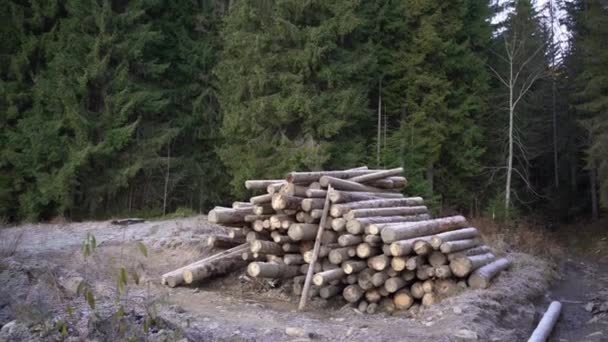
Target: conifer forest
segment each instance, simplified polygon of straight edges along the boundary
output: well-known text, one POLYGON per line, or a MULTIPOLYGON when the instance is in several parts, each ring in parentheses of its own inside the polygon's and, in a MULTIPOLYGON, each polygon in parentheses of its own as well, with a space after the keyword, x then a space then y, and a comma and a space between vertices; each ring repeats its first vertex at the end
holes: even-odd
POLYGON ((434 213, 497 217, 535 217, 549 225, 598 218, 608 206, 608 0, 369 0, 255 0, 29 0, 0 0, 0 218, 5 222, 43 221, 62 216, 73 221, 121 216, 161 216, 177 211, 206 212, 215 205, 251 195, 242 185, 246 179, 280 178, 290 171, 338 170, 363 165, 379 169, 402 167, 409 183, 404 193, 425 198, 434 213))

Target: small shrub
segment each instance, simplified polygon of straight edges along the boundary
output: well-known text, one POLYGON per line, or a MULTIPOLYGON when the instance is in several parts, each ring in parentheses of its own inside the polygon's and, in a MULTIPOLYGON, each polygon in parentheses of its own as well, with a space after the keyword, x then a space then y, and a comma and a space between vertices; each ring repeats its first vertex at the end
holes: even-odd
MULTIPOLYGON (((24 233, 25 232, 21 231, 11 237, 2 237, 0 240, 0 258, 10 257, 14 255, 21 244, 24 233)), ((9 234, 4 234, 7 235, 9 234)))

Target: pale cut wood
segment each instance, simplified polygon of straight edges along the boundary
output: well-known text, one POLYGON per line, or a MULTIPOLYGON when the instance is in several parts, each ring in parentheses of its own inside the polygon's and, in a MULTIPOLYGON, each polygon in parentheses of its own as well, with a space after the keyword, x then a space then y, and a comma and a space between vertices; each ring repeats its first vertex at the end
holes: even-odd
POLYGON ((247 274, 252 277, 257 278, 257 277, 264 278, 292 278, 300 273, 300 267, 283 264, 276 263, 262 262, 253 262, 248 265, 247 270, 247 274))
POLYGON ((304 198, 300 197, 292 196, 280 193, 276 193, 272 195, 271 205, 273 209, 278 210, 291 209, 295 210, 299 209, 304 198))
POLYGON ((366 268, 368 264, 364 261, 360 260, 348 260, 342 263, 342 268, 345 274, 351 274, 356 273, 366 268))
POLYGON ((360 300, 363 296, 365 292, 360 286, 356 284, 352 284, 344 288, 343 292, 343 296, 347 302, 352 303, 354 303, 360 300))
POLYGON ((285 183, 285 180, 281 179, 272 179, 270 180, 249 180, 245 181, 245 185, 246 189, 266 189, 269 185, 279 183, 285 183))
POLYGON ((346 226, 346 220, 343 218, 333 218, 332 221, 331 226, 333 230, 339 232, 344 230, 346 226))
POLYGON ((405 270, 407 258, 406 257, 396 256, 397 257, 393 257, 391 261, 391 268, 396 271, 399 272, 405 270))
POLYGON ((328 255, 329 261, 334 264, 340 264, 345 261, 356 255, 356 249, 351 247, 345 247, 341 248, 332 249, 328 255))
POLYGON ((294 223, 289 227, 288 231, 288 235, 292 240, 297 241, 306 240, 306 241, 310 240, 314 240, 318 230, 319 225, 313 224, 294 223))
POLYGON ((537 326, 528 340, 528 342, 542 342, 546 341, 549 337, 560 315, 562 306, 560 302, 556 301, 552 301, 547 310, 544 314, 541 320, 537 326))
POLYGON ((381 248, 372 246, 368 243, 365 242, 358 244, 356 248, 356 256, 362 259, 365 259, 382 253, 381 248))
POLYGON ((393 297, 393 301, 397 310, 406 310, 410 308, 414 302, 414 300, 408 289, 402 289, 395 293, 393 297))
POLYGON ((422 236, 416 237, 411 239, 396 241, 390 244, 390 251, 391 255, 396 256, 403 256, 411 254, 414 250, 414 244, 418 241, 430 241, 431 236, 422 236))
MULTIPOLYGON (((319 250, 318 258, 326 258, 335 246, 336 245, 330 245, 328 246, 321 246, 319 250)), ((303 258, 306 263, 311 263, 314 250, 310 250, 303 253, 303 258)))
POLYGON ((290 216, 283 214, 274 214, 276 215, 272 215, 269 217, 271 228, 281 228, 281 224, 283 220, 291 219, 290 218, 290 216))
POLYGON ((395 207, 404 206, 418 206, 423 205, 423 199, 420 197, 407 197, 403 198, 386 198, 353 202, 337 204, 333 204, 330 210, 331 217, 339 217, 349 211, 354 209, 373 208, 395 207))
POLYGON ((367 259, 368 266, 372 269, 377 271, 381 271, 387 268, 390 264, 390 259, 388 256, 384 255, 378 255, 367 259))
MULTIPOLYGON (((312 267, 307 271, 303 293, 298 306, 299 310, 303 310, 306 304, 308 292, 312 281, 314 282, 313 276, 313 272, 314 266, 317 262, 318 257, 320 252, 321 241, 324 229, 329 212, 329 196, 327 195, 325 199, 323 208, 323 212, 320 223, 318 227, 314 245, 313 248, 313 254, 311 259, 311 263, 312 267)), ((328 195, 332 190, 331 185, 328 189, 328 195)))
POLYGON ((381 234, 382 238, 385 243, 395 242, 394 241, 407 239, 419 236, 432 235, 451 230, 466 227, 467 223, 466 219, 462 216, 458 215, 459 216, 454 216, 435 219, 424 221, 401 224, 390 224, 382 229, 381 234))
POLYGON ((255 196, 250 198, 250 203, 253 205, 260 205, 266 203, 270 203, 272 199, 272 195, 270 194, 265 194, 263 195, 255 196))
POLYGON ((388 279, 384 282, 384 287, 389 293, 393 293, 406 286, 407 282, 401 277, 393 277, 388 279))
POLYGON ((371 208, 353 209, 342 216, 347 220, 353 220, 357 218, 370 217, 395 216, 409 216, 428 213, 428 210, 426 206, 403 206, 399 207, 371 208))
POLYGON ((476 270, 469 276, 468 281, 469 286, 475 289, 484 289, 488 287, 492 279, 498 274, 502 271, 506 269, 510 266, 510 261, 505 258, 500 258, 476 270))
POLYGON ((452 231, 441 233, 434 236, 433 237, 430 242, 434 249, 438 249, 442 243, 449 241, 468 239, 474 238, 479 236, 479 232, 476 228, 468 227, 469 228, 464 228, 452 231))
POLYGON ((208 212, 208 218, 209 222, 213 223, 226 224, 231 224, 244 222, 244 216, 253 214, 251 207, 243 208, 229 208, 217 207, 208 212))
POLYGON ((280 192, 280 189, 287 183, 286 181, 282 181, 282 182, 268 185, 266 189, 268 194, 272 194, 271 195, 275 193, 280 192))
POLYGON ((418 255, 429 255, 432 251, 433 250, 431 245, 430 245, 429 241, 422 240, 418 240, 414 242, 413 248, 414 252, 418 255))
POLYGON ((315 274, 312 278, 312 282, 317 286, 322 286, 334 280, 338 280, 343 278, 347 275, 342 268, 337 268, 325 271, 315 274))
POLYGON ((349 178, 349 180, 355 182, 364 183, 385 178, 393 176, 401 175, 403 172, 403 167, 391 169, 385 170, 381 170, 376 172, 349 178))
POLYGON ((464 250, 469 249, 476 246, 480 244, 480 241, 477 239, 468 239, 464 240, 457 240, 444 242, 440 247, 440 251, 447 254, 449 253, 453 253, 464 250))
POLYGON ((304 198, 301 203, 302 210, 309 212, 314 209, 322 209, 324 205, 325 200, 322 198, 304 198))
POLYGON ((496 256, 490 252, 485 254, 455 258, 451 261, 449 265, 451 270, 453 274, 459 277, 465 277, 476 269, 485 265, 495 260, 496 256))
POLYGON ((423 306, 430 306, 438 302, 438 300, 435 294, 433 293, 425 293, 422 298, 422 302, 421 300, 423 306))
POLYGON ((302 255, 300 254, 285 254, 283 257, 283 262, 287 265, 300 265, 304 263, 304 259, 302 255))
POLYGON ((281 187, 279 191, 282 193, 292 196, 301 197, 306 197, 306 192, 308 188, 304 186, 302 186, 292 183, 286 183, 281 187))
POLYGON ((422 284, 422 288, 425 293, 430 293, 434 292, 434 281, 429 279, 429 280, 424 281, 422 284))
POLYGON ((322 216, 323 209, 314 209, 310 211, 310 216, 315 219, 320 219, 322 216))
POLYGON ((414 222, 430 220, 431 216, 428 214, 417 214, 419 215, 403 216, 375 217, 356 219, 359 221, 363 221, 367 219, 372 219, 376 222, 371 222, 367 225, 363 227, 366 234, 375 235, 380 235, 382 229, 390 224, 404 224, 410 222, 414 222), (386 221, 381 219, 386 218, 386 221))

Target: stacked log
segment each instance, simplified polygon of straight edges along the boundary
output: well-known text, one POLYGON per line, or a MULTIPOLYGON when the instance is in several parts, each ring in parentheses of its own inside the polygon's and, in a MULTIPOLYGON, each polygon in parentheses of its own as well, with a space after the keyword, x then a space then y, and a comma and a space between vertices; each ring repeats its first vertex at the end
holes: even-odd
POLYGON ((246 271, 249 277, 283 279, 292 282, 294 295, 301 295, 303 291, 310 297, 319 296, 326 299, 339 295, 365 312, 404 310, 414 307, 431 305, 464 287, 486 288, 495 276, 509 266, 509 260, 495 256, 488 247, 481 244, 479 233, 461 215, 432 219, 422 197, 405 197, 399 192, 407 183, 402 168, 375 170, 362 167, 340 171, 290 172, 285 179, 251 180, 246 182, 247 189, 267 192, 253 196, 249 202, 234 202, 232 208, 216 207, 208 215, 209 221, 230 227, 228 235, 209 239, 208 244, 214 247, 233 247, 243 259, 236 263, 234 254, 192 264, 167 274, 172 280, 170 286, 199 281, 247 265, 246 271), (311 290, 304 288, 304 277, 312 266, 311 290), (324 209, 329 214, 324 221, 323 231, 319 231, 324 209), (319 245, 313 258, 315 240, 319 245), (310 265, 315 257, 317 262, 310 265))

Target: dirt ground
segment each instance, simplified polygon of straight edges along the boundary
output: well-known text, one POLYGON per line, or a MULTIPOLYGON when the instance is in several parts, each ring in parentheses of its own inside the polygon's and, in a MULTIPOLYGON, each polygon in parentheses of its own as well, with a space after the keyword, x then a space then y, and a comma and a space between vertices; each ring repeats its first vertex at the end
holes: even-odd
POLYGON ((111 225, 109 221, 62 224, 46 224, 24 225, 0 230, 0 341, 103 341, 126 340, 171 341, 287 341, 312 339, 322 341, 515 341, 526 340, 550 300, 562 300, 565 309, 551 341, 608 341, 608 312, 603 306, 608 304, 608 263, 603 260, 571 256, 558 267, 530 255, 512 252, 507 256, 514 261, 513 267, 498 277, 489 290, 468 290, 412 315, 406 313, 362 315, 342 301, 314 299, 306 312, 296 312, 297 300, 279 285, 250 279, 239 272, 193 287, 168 288, 160 285, 160 275, 216 251, 210 250, 202 243, 208 234, 222 232, 222 227, 208 223, 203 215, 184 219, 145 222, 124 227, 111 225), (82 248, 88 233, 96 237, 96 249, 85 259, 82 248), (85 280, 94 298, 95 309, 88 304, 77 285, 85 280), (117 291, 121 266, 126 268, 127 284, 121 292, 117 291), (288 328, 299 328, 300 336, 287 335, 288 328), (125 315, 117 315, 121 306, 125 315), (140 243, 147 247, 143 252, 140 243))

